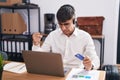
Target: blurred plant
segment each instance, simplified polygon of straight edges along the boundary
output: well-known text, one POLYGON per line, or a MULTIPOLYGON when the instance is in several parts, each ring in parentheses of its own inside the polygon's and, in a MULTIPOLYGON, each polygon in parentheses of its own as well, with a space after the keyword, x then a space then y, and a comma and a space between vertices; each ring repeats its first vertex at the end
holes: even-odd
POLYGON ((4 62, 2 54, 0 52, 0 70, 3 70, 3 64, 4 66, 3 60, 4 62))

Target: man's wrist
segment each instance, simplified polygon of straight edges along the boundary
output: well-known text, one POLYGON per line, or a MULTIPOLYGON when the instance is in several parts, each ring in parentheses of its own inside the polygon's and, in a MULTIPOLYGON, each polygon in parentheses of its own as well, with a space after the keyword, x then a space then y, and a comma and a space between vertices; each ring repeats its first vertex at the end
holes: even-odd
MULTIPOLYGON (((89 67, 89 70, 93 70, 94 69, 94 65, 92 65, 90 69, 89 67)), ((84 69, 86 69, 85 66, 84 69)))

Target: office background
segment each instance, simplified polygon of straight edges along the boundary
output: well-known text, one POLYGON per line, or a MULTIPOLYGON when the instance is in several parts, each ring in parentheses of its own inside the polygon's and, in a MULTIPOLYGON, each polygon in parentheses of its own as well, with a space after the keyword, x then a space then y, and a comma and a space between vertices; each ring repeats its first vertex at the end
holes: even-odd
MULTIPOLYGON (((117 43, 118 27, 118 22, 119 6, 119 0, 49 0, 51 1, 47 0, 31 0, 32 3, 35 3, 39 5, 41 10, 40 14, 41 16, 41 31, 44 31, 44 14, 47 13, 56 13, 59 7, 62 5, 67 3, 73 5, 75 7, 76 11, 76 17, 81 16, 104 16, 105 18, 103 25, 103 34, 105 37, 104 55, 104 64, 116 64, 117 58, 117 43)), ((32 26, 34 26, 33 29, 30 29, 34 32, 37 31, 37 28, 34 27, 38 24, 37 23, 35 20, 35 14, 30 17, 34 20, 32 20, 33 22, 32 26), (34 18, 32 18, 33 16, 34 16, 34 18)), ((36 11, 32 12, 35 13, 36 13, 36 11)), ((57 24, 57 21, 56 22, 57 24)))

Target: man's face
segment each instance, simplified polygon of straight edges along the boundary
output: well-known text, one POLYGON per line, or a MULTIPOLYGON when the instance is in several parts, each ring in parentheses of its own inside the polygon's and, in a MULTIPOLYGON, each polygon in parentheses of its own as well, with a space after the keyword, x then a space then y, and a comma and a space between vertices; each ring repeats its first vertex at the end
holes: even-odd
POLYGON ((65 35, 69 36, 73 33, 74 29, 73 18, 71 19, 61 23, 59 21, 59 25, 62 31, 65 35))

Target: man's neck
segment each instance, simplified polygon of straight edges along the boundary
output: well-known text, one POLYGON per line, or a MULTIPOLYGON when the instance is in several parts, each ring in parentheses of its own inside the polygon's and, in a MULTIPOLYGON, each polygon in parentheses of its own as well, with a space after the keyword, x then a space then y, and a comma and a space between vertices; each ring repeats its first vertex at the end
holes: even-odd
POLYGON ((70 37, 72 35, 75 30, 75 27, 74 29, 71 33, 66 36, 70 37))

